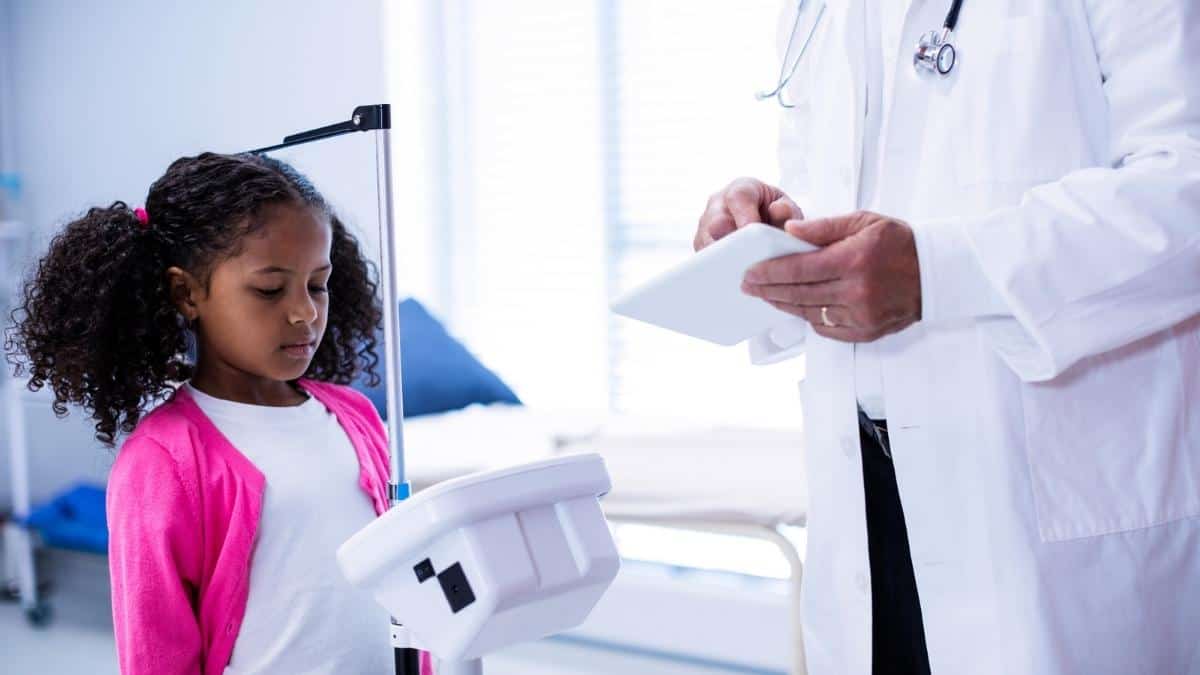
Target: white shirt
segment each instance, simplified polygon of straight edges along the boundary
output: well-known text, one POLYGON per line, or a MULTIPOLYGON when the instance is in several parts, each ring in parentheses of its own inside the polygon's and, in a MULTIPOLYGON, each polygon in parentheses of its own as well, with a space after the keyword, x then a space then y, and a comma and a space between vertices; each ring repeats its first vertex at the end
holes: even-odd
POLYGON ((347 584, 336 564, 335 551, 350 536, 376 518, 372 503, 357 484, 359 465, 352 444, 335 417, 315 397, 293 407, 259 406, 217 399, 187 385, 190 394, 223 435, 265 475, 266 483, 263 507, 251 563, 249 592, 245 615, 225 675, 257 673, 372 673, 391 674, 394 664, 390 643, 389 614, 370 597, 347 584))

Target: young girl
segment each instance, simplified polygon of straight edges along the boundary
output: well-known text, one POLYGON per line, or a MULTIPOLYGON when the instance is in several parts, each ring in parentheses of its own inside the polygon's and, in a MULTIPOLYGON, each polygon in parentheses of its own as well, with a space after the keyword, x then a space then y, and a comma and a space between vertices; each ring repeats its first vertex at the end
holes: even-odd
POLYGON ((121 204, 92 209, 57 234, 28 284, 9 348, 24 353, 33 389, 52 386, 58 415, 71 403, 81 405, 96 421, 97 438, 110 445, 127 432, 110 476, 107 495, 113 608, 118 657, 125 674, 393 673, 388 612, 345 582, 334 560, 337 546, 387 508, 388 449, 383 423, 367 399, 345 385, 363 368, 375 376, 374 334, 381 314, 367 263, 353 237, 306 178, 279 160, 261 156, 205 154, 178 160, 151 186, 144 210, 121 204))

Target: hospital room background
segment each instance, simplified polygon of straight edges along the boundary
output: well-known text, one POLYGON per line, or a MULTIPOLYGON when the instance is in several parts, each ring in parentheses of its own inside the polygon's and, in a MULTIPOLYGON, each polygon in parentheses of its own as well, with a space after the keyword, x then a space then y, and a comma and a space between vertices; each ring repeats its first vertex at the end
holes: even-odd
MULTIPOLYGON (((755 101, 754 92, 775 81, 778 0, 328 0, 235 2, 0 0, 0 303, 10 303, 22 276, 62 222, 90 206, 119 199, 137 205, 171 159, 204 151, 236 152, 277 142, 286 134, 346 119, 358 104, 391 104, 397 267, 402 287, 409 472, 416 489, 462 473, 581 449, 604 454, 615 485, 604 503, 624 563, 619 577, 585 624, 572 632, 504 650, 488 660, 489 673, 795 673, 797 645, 796 584, 803 571, 805 494, 798 387, 805 373, 802 358, 770 367, 752 367, 744 349, 716 347, 614 316, 607 307, 616 295, 690 255, 695 224, 709 193, 738 175, 776 176, 777 106, 755 101)), ((20 380, 5 384, 0 426, 0 508, 7 529, 28 528, 38 583, 36 606, 18 601, 19 552, 5 536, 5 602, 0 603, 0 671, 7 673, 117 672, 103 532, 72 499, 101 494, 115 455, 92 438, 91 424, 76 410, 58 420, 48 391, 29 392, 20 380), (26 430, 23 448, 14 447, 14 420, 26 430)), ((374 257, 379 254, 375 143, 359 134, 283 153, 323 191, 374 257)))

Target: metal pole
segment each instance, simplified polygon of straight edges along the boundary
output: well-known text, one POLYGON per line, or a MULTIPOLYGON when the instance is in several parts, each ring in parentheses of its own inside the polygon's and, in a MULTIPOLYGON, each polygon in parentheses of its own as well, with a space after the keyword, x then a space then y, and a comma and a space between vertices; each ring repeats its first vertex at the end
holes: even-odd
MULTIPOLYGON (((47 618, 45 606, 38 597, 38 589, 33 540, 23 521, 30 514, 31 506, 27 429, 22 398, 23 383, 11 369, 9 364, 0 357, 0 399, 6 408, 7 444, 10 456, 11 484, 13 508, 12 518, 3 527, 5 550, 5 574, 16 573, 15 586, 18 592, 21 606, 26 612, 29 619, 36 624, 47 618)), ((21 288, 16 276, 18 249, 27 234, 25 226, 14 221, 0 221, 0 275, 12 274, 12 278, 0 277, 0 333, 7 329, 10 305, 15 305, 21 288)), ((6 586, 14 581, 6 577, 1 585, 6 586)))
POLYGON ((398 290, 398 274, 393 259, 396 248, 396 235, 394 223, 391 170, 390 129, 381 129, 376 132, 376 151, 380 237, 381 279, 383 306, 384 339, 386 359, 385 377, 387 394, 387 421, 390 455, 389 499, 393 506, 410 495, 410 487, 405 479, 403 427, 403 400, 400 331, 397 300, 398 290))
POLYGON ((21 386, 18 379, 6 373, 0 385, 3 391, 3 398, 8 405, 8 435, 12 474, 13 508, 12 521, 4 524, 6 554, 15 564, 9 565, 15 568, 21 607, 28 613, 35 612, 40 604, 37 595, 37 576, 34 561, 33 542, 29 532, 21 522, 30 512, 28 449, 23 407, 21 401, 21 386))
MULTIPOLYGON (((386 128, 376 131, 376 156, 380 235, 379 239, 381 264, 382 310, 386 366, 384 374, 387 393, 387 421, 390 458, 390 473, 388 490, 389 504, 393 506, 410 496, 410 487, 405 478, 404 458, 402 370, 400 336, 397 299, 398 291, 398 273, 393 259, 396 249, 396 236, 394 219, 391 165, 390 130, 386 128)), ((395 647, 394 658, 396 675, 420 675, 419 650, 403 647, 395 647)), ((393 617, 391 624, 398 627, 398 623, 393 617)))

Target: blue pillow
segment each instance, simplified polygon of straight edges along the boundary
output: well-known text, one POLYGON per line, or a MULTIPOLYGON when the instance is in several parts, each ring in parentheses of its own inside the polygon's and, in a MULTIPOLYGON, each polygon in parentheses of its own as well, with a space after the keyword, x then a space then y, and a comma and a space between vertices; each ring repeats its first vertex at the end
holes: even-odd
MULTIPOLYGON (((501 379, 482 364, 460 343, 447 333, 443 325, 418 302, 410 298, 399 303, 401 343, 402 386, 405 418, 461 409, 475 403, 487 404, 500 402, 520 405, 521 401, 501 379)), ((381 338, 376 346, 380 358, 376 371, 380 376, 380 385, 368 388, 363 375, 354 386, 369 397, 381 416, 386 420, 386 384, 383 380, 386 369, 386 356, 381 338)))
POLYGON ((101 486, 80 483, 46 503, 33 510, 24 521, 25 526, 39 533, 44 545, 103 554, 108 551, 108 534, 105 507, 105 489, 101 486))

